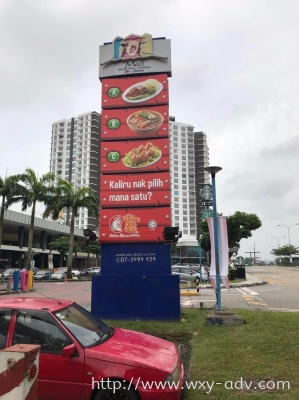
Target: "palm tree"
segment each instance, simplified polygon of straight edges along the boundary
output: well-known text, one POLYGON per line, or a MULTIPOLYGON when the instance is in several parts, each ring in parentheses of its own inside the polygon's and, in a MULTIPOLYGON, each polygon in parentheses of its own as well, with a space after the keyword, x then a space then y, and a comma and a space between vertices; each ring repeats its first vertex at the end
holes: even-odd
MULTIPOLYGON (((14 198, 12 197, 20 192, 20 186, 18 183, 20 180, 20 175, 13 175, 11 176, 5 177, 4 179, 0 177, 0 196, 1 200, 0 217, 0 251, 1 253, 2 235, 3 229, 4 213, 6 209, 7 211, 8 206, 7 202, 8 198, 14 198)), ((14 203, 11 200, 10 204, 14 203)))
POLYGON ((72 276, 72 263, 74 243, 74 234, 75 218, 77 217, 81 207, 87 209, 90 216, 91 215, 98 216, 99 212, 99 199, 96 197, 91 189, 87 187, 79 188, 75 188, 70 182, 61 179, 58 183, 55 196, 52 199, 44 213, 43 216, 46 217, 53 213, 53 220, 58 219, 60 213, 63 208, 69 208, 72 214, 71 217, 69 250, 67 260, 67 276, 70 280, 72 276))
POLYGON ((20 175, 20 191, 15 195, 7 200, 7 206, 14 203, 21 202, 22 204, 22 211, 26 211, 28 207, 32 207, 28 241, 28 248, 26 265, 26 269, 30 271, 31 265, 31 259, 33 239, 34 223, 35 213, 36 209, 36 205, 38 202, 42 202, 46 204, 50 201, 51 197, 54 192, 54 183, 55 175, 52 173, 47 173, 43 175, 39 178, 36 174, 31 168, 26 168, 25 173, 20 175))

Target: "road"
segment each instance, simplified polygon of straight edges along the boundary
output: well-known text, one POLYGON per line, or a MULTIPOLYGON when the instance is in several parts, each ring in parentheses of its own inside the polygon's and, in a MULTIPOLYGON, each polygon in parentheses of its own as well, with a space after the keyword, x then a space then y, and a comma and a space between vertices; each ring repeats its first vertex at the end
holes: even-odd
MULTIPOLYGON (((283 311, 299 311, 299 268, 267 266, 247 267, 247 272, 254 276, 259 280, 266 280, 268 284, 251 287, 243 287, 231 289, 230 292, 227 290, 222 290, 222 306, 226 309, 238 308, 247 309, 267 309, 283 311)), ((181 299, 182 306, 190 308, 195 307, 200 307, 200 302, 204 303, 204 307, 209 308, 215 306, 215 295, 213 289, 201 289, 199 298, 193 297, 186 297, 181 299)))
MULTIPOLYGON (((226 309, 254 309, 299 311, 299 268, 266 266, 262 267, 248 267, 246 271, 255 276, 259 280, 265 280, 269 284, 247 287, 232 288, 229 292, 227 289, 222 289, 222 306, 226 309)), ((62 298, 72 300, 90 310, 91 294, 91 281, 81 282, 54 283, 42 282, 34 283, 34 287, 35 291, 21 295, 39 297, 47 296, 53 298, 62 298)), ((199 308, 201 302, 205 308, 211 308, 216 304, 215 293, 213 289, 200 289, 200 296, 181 296, 181 304, 183 308, 199 308)), ((13 294, 13 296, 21 296, 18 294, 13 294)))

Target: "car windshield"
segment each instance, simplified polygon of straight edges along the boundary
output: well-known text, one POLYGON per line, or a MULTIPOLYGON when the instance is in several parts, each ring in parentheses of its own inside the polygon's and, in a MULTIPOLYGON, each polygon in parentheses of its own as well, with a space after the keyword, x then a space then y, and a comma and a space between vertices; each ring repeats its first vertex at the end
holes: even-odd
POLYGON ((58 311, 54 313, 55 315, 60 321, 84 347, 92 347, 102 343, 107 340, 111 337, 111 332, 110 328, 99 319, 95 317, 90 313, 83 308, 76 304, 74 304, 66 308, 58 311))

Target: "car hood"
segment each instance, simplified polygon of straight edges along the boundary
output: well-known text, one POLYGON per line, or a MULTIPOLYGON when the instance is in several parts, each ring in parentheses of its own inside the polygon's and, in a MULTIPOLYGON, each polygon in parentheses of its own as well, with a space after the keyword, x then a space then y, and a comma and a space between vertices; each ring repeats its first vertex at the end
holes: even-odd
POLYGON ((171 342, 145 334, 120 328, 115 328, 115 333, 109 340, 97 346, 85 350, 86 358, 97 359, 132 366, 152 369, 162 371, 168 374, 173 373, 178 363, 178 351, 175 345, 171 342))

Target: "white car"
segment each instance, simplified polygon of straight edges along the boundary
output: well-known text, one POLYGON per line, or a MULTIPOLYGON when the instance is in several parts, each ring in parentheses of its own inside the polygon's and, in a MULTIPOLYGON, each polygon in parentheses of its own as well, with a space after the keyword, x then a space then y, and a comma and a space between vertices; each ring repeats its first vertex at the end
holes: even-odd
POLYGON ((80 270, 72 269, 72 276, 78 277, 82 275, 82 272, 78 271, 80 270))
MULTIPOLYGON (((191 268, 184 266, 173 266, 172 269, 172 274, 175 275, 179 275, 180 277, 180 281, 195 282, 197 276, 198 277, 200 278, 200 273, 196 271, 191 268)), ((207 274, 202 271, 202 281, 204 282, 208 282, 209 278, 207 274)))
POLYGON ((89 268, 86 270, 88 275, 90 275, 99 274, 101 270, 100 269, 99 267, 92 267, 90 268, 89 268))
POLYGON ((59 268, 55 273, 51 275, 51 280, 63 280, 67 275, 67 269, 65 268, 59 268))

